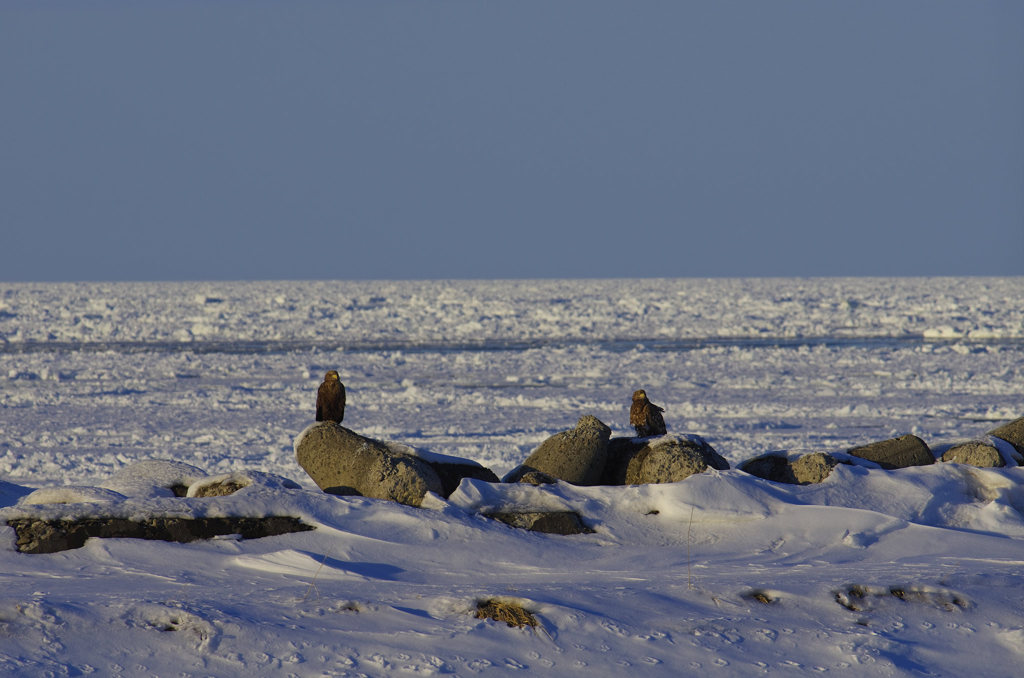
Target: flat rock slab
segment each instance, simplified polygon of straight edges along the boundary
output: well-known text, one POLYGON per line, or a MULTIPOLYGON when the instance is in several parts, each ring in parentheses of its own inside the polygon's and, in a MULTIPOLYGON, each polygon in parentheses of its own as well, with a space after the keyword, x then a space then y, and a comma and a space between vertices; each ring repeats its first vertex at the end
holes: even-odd
POLYGON ((919 437, 912 435, 906 435, 901 437, 873 443, 848 450, 849 454, 878 464, 882 468, 890 470, 920 465, 927 465, 935 463, 935 458, 926 443, 919 437))
POLYGON ((572 511, 541 511, 535 512, 525 511, 523 512, 504 512, 484 513, 485 516, 499 521, 516 528, 551 534, 565 535, 594 533, 594 530, 586 526, 579 515, 572 511))
POLYGON ((52 553, 82 547, 88 538, 133 538, 185 543, 222 535, 237 534, 244 539, 259 538, 316 529, 294 517, 270 516, 266 517, 224 517, 210 518, 154 517, 141 521, 119 518, 88 518, 73 520, 49 520, 33 518, 8 519, 7 524, 15 530, 17 548, 20 552, 33 554, 52 553))

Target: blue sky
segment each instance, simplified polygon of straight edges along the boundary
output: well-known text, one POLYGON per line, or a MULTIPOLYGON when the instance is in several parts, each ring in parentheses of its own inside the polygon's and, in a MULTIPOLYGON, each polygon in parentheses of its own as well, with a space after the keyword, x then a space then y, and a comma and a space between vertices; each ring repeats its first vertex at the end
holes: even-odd
POLYGON ((602 1, 426 2, 101 1, 85 3, 5 1, 0 7, 0 281, 898 275, 1024 275, 1024 4, 1018 0, 613 2, 602 1))

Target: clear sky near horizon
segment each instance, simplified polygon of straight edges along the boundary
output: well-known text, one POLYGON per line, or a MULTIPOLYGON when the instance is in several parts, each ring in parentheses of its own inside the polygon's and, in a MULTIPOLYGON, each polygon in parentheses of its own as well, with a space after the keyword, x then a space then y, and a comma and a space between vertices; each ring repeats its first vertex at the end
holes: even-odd
POLYGON ((2 281, 908 275, 1024 275, 1024 2, 1014 0, 702 1, 313 2, 100 0, 95 2, 6 0, 0 7, 0 273, 2 281))

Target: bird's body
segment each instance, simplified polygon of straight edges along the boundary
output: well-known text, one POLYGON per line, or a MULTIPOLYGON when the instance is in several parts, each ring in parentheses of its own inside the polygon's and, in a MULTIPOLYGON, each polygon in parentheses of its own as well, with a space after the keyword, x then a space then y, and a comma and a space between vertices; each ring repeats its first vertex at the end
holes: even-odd
POLYGON ((638 390, 633 393, 630 411, 630 425, 634 427, 639 437, 647 437, 667 434, 667 429, 662 415, 663 409, 649 401, 644 390, 638 390))
POLYGON ((319 386, 316 403, 316 421, 333 421, 340 424, 343 419, 346 401, 346 394, 344 385, 340 380, 338 372, 331 370, 326 373, 323 383, 319 386))

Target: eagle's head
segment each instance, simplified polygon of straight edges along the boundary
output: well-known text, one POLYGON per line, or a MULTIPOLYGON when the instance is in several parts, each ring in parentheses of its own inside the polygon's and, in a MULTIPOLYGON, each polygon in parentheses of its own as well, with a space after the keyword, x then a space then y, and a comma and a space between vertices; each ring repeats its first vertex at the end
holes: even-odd
POLYGON ((330 370, 325 374, 324 381, 330 381, 334 380, 335 381, 339 380, 339 376, 338 372, 334 370, 330 370))
POLYGON ((645 390, 641 389, 642 390, 637 390, 633 392, 632 398, 635 402, 635 400, 641 400, 647 398, 645 390))

